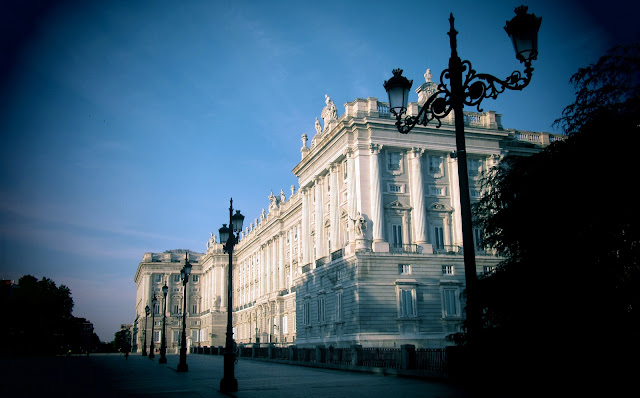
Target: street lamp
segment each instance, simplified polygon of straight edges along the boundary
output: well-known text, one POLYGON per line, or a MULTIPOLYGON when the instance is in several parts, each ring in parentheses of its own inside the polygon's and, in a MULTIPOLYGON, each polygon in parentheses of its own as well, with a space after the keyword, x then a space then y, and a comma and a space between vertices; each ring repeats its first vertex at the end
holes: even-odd
POLYGON ((154 333, 155 319, 155 315, 157 302, 157 298, 154 294, 154 296, 152 300, 153 313, 152 311, 152 332, 150 348, 150 352, 148 356, 149 359, 153 359, 155 357, 154 350, 154 333))
POLYGON ((146 341, 147 333, 147 326, 148 316, 150 313, 150 309, 148 305, 146 305, 145 310, 145 319, 144 338, 144 343, 143 345, 142 356, 147 356, 148 354, 146 350, 147 340, 146 341))
POLYGON ((229 254, 228 269, 227 327, 226 336, 226 345, 224 355, 224 370, 223 377, 220 384, 220 390, 223 392, 236 392, 238 389, 238 384, 234 374, 234 366, 235 358, 232 323, 232 308, 233 304, 232 297, 232 278, 233 250, 234 246, 238 241, 240 232, 242 228, 244 217, 238 209, 234 215, 231 197, 229 211, 229 228, 225 224, 219 229, 220 243, 226 242, 223 246, 223 251, 229 254))
POLYGON ((166 302, 168 290, 168 286, 166 284, 162 288, 164 298, 163 317, 163 324, 161 342, 160 355, 159 364, 167 364, 166 353, 166 338, 165 334, 166 330, 166 302))
POLYGON ((178 372, 188 372, 188 366, 186 362, 186 353, 187 349, 186 344, 186 307, 187 289, 187 285, 192 266, 188 260, 188 253, 185 253, 185 264, 181 271, 181 277, 183 284, 183 314, 182 331, 182 335, 180 353, 180 360, 177 369, 178 372))
POLYGON ((463 61, 458 57, 456 36, 458 32, 454 29, 454 17, 450 15, 450 29, 449 33, 451 52, 448 69, 443 71, 436 92, 427 99, 417 116, 404 116, 408 105, 408 95, 412 82, 402 75, 402 69, 393 70, 394 76, 383 84, 388 94, 390 111, 396 118, 396 127, 400 133, 407 134, 417 123, 425 126, 435 118, 439 124, 435 127, 441 127, 441 119, 447 116, 453 111, 454 115, 456 139, 456 151, 455 155, 458 159, 458 168, 465 271, 465 279, 467 287, 467 335, 469 343, 473 342, 481 325, 481 315, 476 303, 475 293, 476 271, 468 174, 467 157, 465 145, 463 106, 476 106, 481 113, 480 103, 484 98, 495 98, 506 89, 521 90, 530 83, 533 69, 531 64, 538 56, 537 37, 542 18, 527 13, 528 6, 521 6, 515 9, 516 16, 506 23, 505 30, 512 40, 517 59, 525 65, 524 76, 517 70, 503 80, 487 74, 478 74, 467 60, 463 61), (450 90, 445 83, 445 79, 449 80, 450 90))

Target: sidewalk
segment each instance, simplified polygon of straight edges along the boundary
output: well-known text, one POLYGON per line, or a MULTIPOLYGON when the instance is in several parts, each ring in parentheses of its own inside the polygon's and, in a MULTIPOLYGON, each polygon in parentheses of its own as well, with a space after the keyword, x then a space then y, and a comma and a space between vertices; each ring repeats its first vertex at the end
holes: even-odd
POLYGON ((442 382, 419 380, 394 376, 383 376, 363 373, 305 367, 240 359, 235 368, 235 373, 239 388, 238 392, 227 395, 218 391, 223 372, 223 360, 222 356, 192 355, 187 356, 188 372, 179 374, 176 370, 180 358, 176 355, 167 355, 168 364, 158 365, 158 356, 152 360, 140 355, 131 355, 127 361, 121 354, 94 354, 90 356, 43 358, 0 358, 0 373, 3 379, 2 388, 3 396, 32 397, 38 396, 95 397, 249 397, 269 398, 273 397, 302 398, 355 397, 380 398, 417 396, 424 397, 467 397, 466 392, 460 387, 442 382))

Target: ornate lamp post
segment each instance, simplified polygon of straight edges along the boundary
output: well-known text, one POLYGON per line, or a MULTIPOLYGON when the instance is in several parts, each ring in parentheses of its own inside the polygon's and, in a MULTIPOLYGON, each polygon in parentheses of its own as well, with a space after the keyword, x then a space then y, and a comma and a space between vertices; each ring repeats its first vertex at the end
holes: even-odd
POLYGON ((188 366, 186 362, 186 353, 187 349, 186 344, 186 307, 187 289, 187 285, 192 266, 188 260, 188 253, 185 253, 185 264, 181 271, 181 277, 183 284, 183 308, 182 331, 182 335, 180 353, 180 360, 177 369, 178 372, 188 372, 188 366))
POLYGON ((238 384, 234 374, 234 366, 235 358, 232 323, 233 289, 232 277, 233 251, 234 246, 238 241, 244 218, 238 209, 234 215, 231 197, 229 211, 229 228, 224 224, 219 230, 220 239, 221 243, 226 242, 223 246, 223 251, 229 254, 228 275, 227 321, 226 344, 224 355, 224 373, 220 385, 221 392, 236 392, 238 389, 238 384))
POLYGON ((152 311, 152 333, 150 347, 150 352, 148 356, 149 359, 153 359, 155 357, 154 350, 154 335, 155 315, 157 302, 157 298, 154 294, 154 296, 152 300, 153 313, 152 311))
POLYGON ((542 19, 532 14, 527 14, 527 6, 521 6, 515 9, 516 16, 506 23, 505 30, 511 38, 516 54, 516 58, 525 66, 524 77, 520 71, 516 71, 503 80, 488 74, 478 74, 467 60, 461 61, 457 53, 457 32, 454 27, 454 19, 451 13, 449 33, 451 52, 448 69, 443 71, 436 92, 427 99, 417 116, 404 116, 407 109, 408 95, 412 82, 402 75, 402 69, 394 69, 392 78, 383 83, 388 94, 391 113, 396 116, 396 127, 400 133, 407 134, 417 123, 425 126, 431 121, 436 119, 440 128, 442 118, 454 112, 458 166, 466 289, 467 289, 467 330, 469 342, 473 342, 481 325, 481 314, 476 305, 475 292, 476 271, 468 177, 467 155, 465 146, 463 109, 464 105, 475 106, 481 112, 480 104, 484 98, 495 98, 506 89, 521 90, 530 83, 533 69, 530 64, 538 57, 537 36, 542 19), (445 83, 445 79, 449 79, 450 89, 445 83))
POLYGON ((148 305, 146 305, 145 310, 145 320, 144 337, 144 341, 143 345, 142 356, 147 356, 148 354, 146 350, 147 340, 146 341, 147 333, 147 326, 148 316, 150 313, 150 309, 148 305))
POLYGON ((161 342, 160 355, 159 364, 167 364, 166 353, 166 334, 165 336, 166 330, 166 302, 168 290, 168 285, 167 287, 166 282, 162 289, 163 294, 164 298, 163 315, 163 322, 161 342))

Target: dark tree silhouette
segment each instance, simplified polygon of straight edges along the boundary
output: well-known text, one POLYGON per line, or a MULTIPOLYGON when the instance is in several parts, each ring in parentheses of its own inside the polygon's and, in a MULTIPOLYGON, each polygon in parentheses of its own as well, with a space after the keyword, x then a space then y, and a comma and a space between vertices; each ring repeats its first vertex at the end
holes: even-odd
POLYGON ((596 380, 611 377, 612 389, 620 385, 620 378, 632 368, 632 355, 638 353, 640 290, 640 215, 636 191, 639 171, 640 129, 640 44, 635 43, 612 49, 596 63, 578 71, 571 79, 576 88, 576 102, 565 109, 562 117, 555 122, 567 131, 567 139, 552 144, 540 153, 527 157, 507 157, 483 178, 487 193, 473 209, 477 223, 485 229, 485 243, 506 257, 494 274, 481 278, 478 284, 478 295, 484 316, 483 362, 507 380, 532 381, 554 380, 571 389, 583 387, 589 389, 596 380))

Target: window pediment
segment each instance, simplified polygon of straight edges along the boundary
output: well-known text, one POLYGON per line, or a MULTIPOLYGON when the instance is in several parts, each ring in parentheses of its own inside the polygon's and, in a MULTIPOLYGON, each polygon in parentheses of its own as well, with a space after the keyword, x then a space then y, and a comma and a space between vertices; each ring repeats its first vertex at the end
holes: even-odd
POLYGON ((403 202, 399 200, 395 200, 390 203, 386 205, 385 204, 385 209, 404 210, 411 210, 411 207, 403 203, 403 202))
POLYGON ((446 204, 438 202, 434 203, 432 203, 428 208, 429 211, 442 212, 453 212, 453 208, 446 204))

